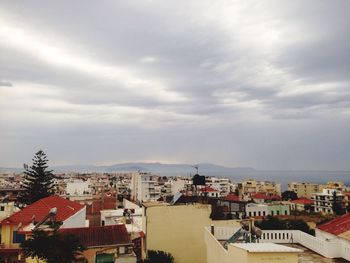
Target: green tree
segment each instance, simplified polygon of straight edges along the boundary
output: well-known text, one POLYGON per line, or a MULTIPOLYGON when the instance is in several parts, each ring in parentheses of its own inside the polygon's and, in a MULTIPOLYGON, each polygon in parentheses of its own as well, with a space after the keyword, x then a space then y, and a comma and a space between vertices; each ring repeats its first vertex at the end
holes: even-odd
POLYGON ((54 176, 52 170, 48 170, 47 159, 46 154, 40 149, 35 155, 33 159, 33 164, 29 167, 28 165, 24 165, 25 169, 24 174, 25 174, 24 179, 22 186, 25 190, 21 194, 19 197, 19 201, 23 204, 30 204, 41 199, 54 194, 54 182, 53 184, 54 176))
POLYGON ((345 212, 343 208, 341 201, 340 203, 337 197, 337 192, 335 191, 333 191, 332 198, 333 198, 332 207, 333 213, 336 215, 343 215, 345 212))
POLYGON ((298 198, 297 194, 293 191, 287 190, 288 191, 284 191, 282 194, 282 200, 288 201, 289 200, 294 200, 298 199, 298 198))
POLYGON ((263 230, 299 230, 309 234, 314 235, 314 230, 310 229, 309 225, 305 222, 301 220, 281 220, 277 218, 268 215, 267 219, 261 220, 263 221, 256 222, 256 226, 263 230))
POLYGON ((21 245, 22 250, 25 257, 35 258, 46 261, 48 263, 70 263, 74 260, 76 256, 81 254, 86 248, 80 244, 78 239, 75 235, 69 234, 61 234, 56 230, 52 233, 42 230, 34 230, 32 237, 24 241, 21 245))
POLYGON ((162 251, 147 250, 147 257, 146 259, 141 262, 143 263, 174 263, 174 257, 169 253, 162 251))

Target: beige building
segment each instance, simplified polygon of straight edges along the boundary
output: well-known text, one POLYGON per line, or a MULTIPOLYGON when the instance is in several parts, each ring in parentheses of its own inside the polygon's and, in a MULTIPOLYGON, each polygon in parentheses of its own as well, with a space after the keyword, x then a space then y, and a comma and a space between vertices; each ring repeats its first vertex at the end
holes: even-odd
POLYGON ((289 191, 293 191, 297 194, 298 198, 302 198, 302 197, 306 198, 311 199, 314 194, 320 191, 320 187, 318 184, 310 183, 293 182, 288 184, 288 189, 289 191))
POLYGON ((239 195, 244 196, 249 196, 253 195, 257 193, 265 193, 269 195, 281 195, 281 184, 273 182, 267 181, 246 180, 238 184, 239 195))
POLYGON ((210 205, 204 204, 178 205, 171 206, 164 203, 155 204, 151 203, 149 204, 144 204, 145 213, 144 224, 144 230, 146 233, 146 249, 151 250, 161 250, 172 254, 175 259, 175 263, 197 263, 206 262, 206 247, 204 239, 204 228, 213 224, 216 226, 238 226, 238 222, 233 220, 223 221, 212 221, 210 218, 211 209, 210 205))
POLYGON ((343 182, 339 181, 330 181, 328 182, 326 183, 328 184, 323 184, 319 186, 320 193, 323 189, 333 189, 341 191, 344 191, 346 188, 345 184, 343 182))

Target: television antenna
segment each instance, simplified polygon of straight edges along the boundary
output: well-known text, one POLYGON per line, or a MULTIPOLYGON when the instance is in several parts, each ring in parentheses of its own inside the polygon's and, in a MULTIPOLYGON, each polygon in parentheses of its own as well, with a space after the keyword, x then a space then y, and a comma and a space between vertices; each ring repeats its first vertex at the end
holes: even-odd
POLYGON ((195 166, 190 166, 195 169, 196 169, 196 174, 199 174, 199 165, 193 165, 195 166))

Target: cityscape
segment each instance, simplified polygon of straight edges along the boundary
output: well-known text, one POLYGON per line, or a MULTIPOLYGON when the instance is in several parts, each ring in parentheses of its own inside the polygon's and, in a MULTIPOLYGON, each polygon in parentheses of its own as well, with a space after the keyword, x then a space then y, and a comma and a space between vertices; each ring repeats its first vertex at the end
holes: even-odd
POLYGON ((350 0, 290 0, 204 0, 170 1, 161 0, 117 1, 112 0, 86 1, 0 0, 0 263, 343 263, 350 261, 350 0))
POLYGON ((140 262, 145 259, 150 251, 161 251, 171 256, 175 262, 264 262, 264 260, 283 262, 331 262, 323 260, 336 259, 332 262, 345 262, 350 259, 350 212, 350 187, 339 181, 332 181, 322 184, 307 182, 290 182, 284 191, 279 182, 253 180, 233 181, 229 178, 199 175, 200 165, 193 165, 193 175, 164 176, 146 171, 128 171, 107 173, 91 172, 50 173, 45 153, 41 150, 36 153, 32 166, 26 165, 23 173, 7 172, 0 174, 0 195, 1 257, 4 262, 31 262, 30 258, 23 256, 22 243, 40 229, 72 234, 78 237, 85 250, 74 256, 74 261, 99 262, 140 262), (42 188, 46 180, 50 183, 51 192, 37 195, 37 190, 28 194, 34 186, 37 179, 42 188), (61 223, 56 231, 51 224, 56 221, 61 223), (51 174, 51 178, 44 177, 51 174))

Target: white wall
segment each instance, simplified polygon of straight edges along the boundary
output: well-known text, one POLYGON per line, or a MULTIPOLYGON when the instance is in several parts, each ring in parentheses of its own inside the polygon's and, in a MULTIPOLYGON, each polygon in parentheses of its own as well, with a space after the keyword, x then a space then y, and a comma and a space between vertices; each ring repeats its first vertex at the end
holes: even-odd
POLYGON ((75 214, 64 221, 62 226, 60 227, 63 228, 72 228, 85 227, 86 225, 86 207, 84 207, 76 213, 75 214))
POLYGON ((89 188, 90 184, 90 180, 84 181, 81 180, 77 181, 67 182, 66 191, 67 194, 74 195, 80 195, 84 193, 85 192, 91 192, 91 189, 89 188))
MULTIPOLYGON (((350 261, 350 242, 338 237, 331 239, 336 236, 324 232, 319 230, 316 231, 317 237, 315 237, 298 230, 264 230, 260 242, 285 243, 298 243, 311 250, 327 258, 343 258, 350 261), (325 238, 329 238, 328 242, 325 238)), ((237 230, 237 228, 231 227, 215 227, 215 237, 222 240, 226 240, 231 237, 233 233, 237 230)))

